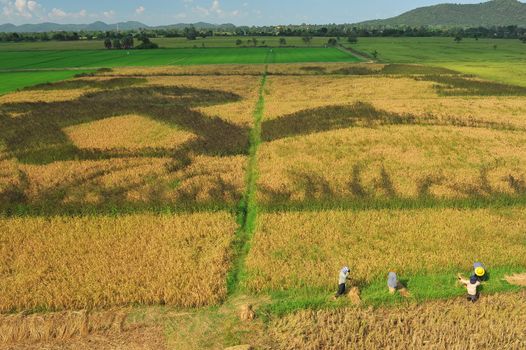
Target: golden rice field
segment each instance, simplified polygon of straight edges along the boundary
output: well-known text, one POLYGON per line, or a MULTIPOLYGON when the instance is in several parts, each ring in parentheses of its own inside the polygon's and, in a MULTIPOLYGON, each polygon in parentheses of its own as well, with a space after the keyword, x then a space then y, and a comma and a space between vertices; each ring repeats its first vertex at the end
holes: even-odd
POLYGON ((119 116, 65 128, 64 131, 74 144, 81 149, 104 149, 109 150, 118 148, 137 149, 145 147, 174 148, 196 137, 194 134, 174 127, 168 127, 161 123, 139 115, 129 115, 125 116, 119 116))
POLYGON ((357 76, 306 75, 302 76, 271 76, 268 81, 265 114, 266 120, 287 116, 300 111, 335 105, 351 105, 357 102, 371 103, 376 109, 402 114, 413 114, 419 119, 425 119, 431 116, 442 119, 456 119, 467 120, 474 119, 486 121, 507 123, 523 129, 526 125, 523 116, 526 112, 525 97, 495 96, 475 96, 463 97, 449 96, 445 97, 437 95, 433 87, 435 83, 428 81, 417 81, 413 77, 401 76, 357 76))
POLYGON ((489 266, 526 266, 526 246, 523 241, 526 228, 526 212, 521 208, 511 209, 479 209, 475 210, 441 209, 340 211, 266 213, 261 215, 250 253, 246 260, 247 272, 246 286, 254 291, 303 287, 330 287, 335 285, 336 272, 343 266, 351 266, 352 277, 359 281, 370 282, 385 275, 389 271, 398 271, 401 275, 430 274, 458 270, 469 267, 470 262, 483 261, 489 266))
POLYGON ((194 307, 214 304, 222 300, 226 294, 225 278, 229 267, 230 247, 236 227, 235 220, 229 213, 212 213, 182 214, 175 216, 164 216, 145 214, 113 217, 97 216, 90 217, 10 218, 0 219, 0 272, 0 312, 31 309, 36 310, 51 310, 111 307, 134 304, 162 304, 186 307, 194 307), (204 276, 214 276, 205 281, 204 276))
POLYGON ((76 205, 104 205, 109 203, 138 205, 194 203, 196 204, 221 203, 232 205, 241 197, 244 189, 243 175, 245 156, 223 157, 195 156, 190 166, 176 171, 170 171, 172 160, 168 158, 125 158, 114 160, 67 161, 42 165, 19 164, 14 160, 5 160, 0 162, 0 194, 3 194, 6 201, 19 199, 26 203, 38 205, 42 203, 54 203, 59 206, 76 205))
POLYGON ((119 67, 107 72, 102 72, 98 75, 105 76, 143 76, 147 75, 158 76, 183 76, 187 75, 210 76, 218 76, 247 75, 260 76, 266 71, 272 75, 316 75, 322 73, 331 73, 352 67, 358 67, 375 71, 381 70, 385 65, 381 64, 363 63, 324 63, 319 65, 311 63, 293 63, 291 64, 271 64, 267 66, 259 64, 243 65, 230 64, 226 65, 222 64, 216 65, 170 66, 144 68, 146 67, 119 67))
POLYGON ((260 166, 259 199, 265 204, 281 198, 294 201, 351 199, 364 200, 378 198, 418 198, 425 197, 448 198, 467 198, 477 196, 493 196, 498 194, 519 195, 525 193, 524 179, 526 175, 526 151, 524 147, 526 140, 524 132, 448 126, 392 125, 372 128, 356 127, 281 139, 262 145, 259 155, 260 166))
POLYGON ((108 69, 67 81, 31 87, 0 97, 0 347, 65 349, 224 348, 247 341, 261 349, 404 348, 521 348, 526 345, 524 293, 488 295, 494 291, 520 290, 501 279, 511 270, 521 272, 526 268, 526 149, 526 92, 516 87, 496 84, 440 68, 408 65, 313 63, 309 64, 229 65, 108 69), (429 299, 459 296, 463 289, 455 285, 455 272, 468 270, 474 261, 481 261, 499 276, 497 288, 490 279, 475 310, 465 299, 422 302, 429 299), (362 289, 363 306, 348 308, 349 303, 330 301, 340 268, 350 265, 352 281, 362 289), (386 273, 394 270, 405 279, 414 298, 393 301, 383 286, 386 273), (257 318, 251 323, 239 321, 239 309, 253 304, 257 318), (444 293, 421 291, 449 277, 444 293), (385 302, 395 306, 371 308, 385 302), (428 285, 426 277, 438 280, 428 285))
POLYGON ((0 145, 0 197, 5 199, 1 206, 15 202, 39 207, 131 205, 236 205, 244 191, 245 154, 252 109, 257 100, 258 76, 158 76, 150 75, 145 78, 86 77, 64 83, 39 87, 2 96, 0 107, 6 115, 2 121, 3 133, 0 145), (151 89, 152 96, 146 99, 144 106, 137 103, 142 89, 151 89), (106 85, 119 101, 115 104, 103 90, 106 85), (171 106, 149 108, 148 103, 156 106, 162 103, 171 106), (90 99, 97 99, 99 106, 94 106, 90 99), (101 96, 109 100, 105 108, 101 96))
POLYGON ((270 327, 270 335, 280 349, 370 349, 374 348, 405 349, 419 349, 423 348, 440 349, 520 349, 526 347, 526 293, 506 294, 487 297, 475 307, 465 303, 464 299, 449 301, 432 302, 422 305, 412 305, 381 310, 371 310, 360 308, 312 311, 301 311, 274 322, 270 327))
POLYGON ((219 116, 223 119, 244 126, 250 126, 252 123, 252 110, 257 100, 260 77, 260 74, 253 76, 242 75, 226 76, 152 76, 148 78, 147 85, 162 86, 180 86, 191 87, 201 89, 210 89, 230 92, 243 97, 240 101, 197 108, 195 109, 209 116, 219 116))
POLYGON ((264 141, 258 154, 260 171, 258 199, 264 203, 295 201, 395 198, 455 198, 488 197, 499 195, 523 195, 526 191, 525 181, 524 122, 526 97, 491 97, 438 96, 433 81, 416 81, 414 77, 388 76, 270 76, 262 135, 264 141))

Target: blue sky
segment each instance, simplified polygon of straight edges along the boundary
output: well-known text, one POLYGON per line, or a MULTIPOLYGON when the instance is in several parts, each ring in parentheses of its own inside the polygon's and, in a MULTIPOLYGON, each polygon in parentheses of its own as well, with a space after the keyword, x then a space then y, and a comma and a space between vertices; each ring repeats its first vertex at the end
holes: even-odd
POLYGON ((392 17, 413 8, 447 2, 454 3, 478 3, 484 0, 458 0, 454 1, 440 0, 405 0, 401 1, 391 0, 303 0, 299 1, 281 0, 108 0, 104 1, 94 0, 0 0, 0 23, 12 23, 17 24, 50 21, 60 23, 88 23, 99 20, 109 23, 132 20, 137 20, 149 25, 157 25, 203 21, 213 23, 233 23, 237 25, 256 25, 318 23, 351 23, 371 19, 392 17))

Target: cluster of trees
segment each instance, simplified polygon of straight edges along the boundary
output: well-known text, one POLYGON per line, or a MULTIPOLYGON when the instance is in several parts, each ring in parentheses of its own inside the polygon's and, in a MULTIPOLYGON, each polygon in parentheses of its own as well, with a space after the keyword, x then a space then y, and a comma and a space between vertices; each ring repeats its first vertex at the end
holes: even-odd
MULTIPOLYGON (((235 42, 237 46, 249 46, 258 47, 256 46, 265 47, 266 45, 266 40, 258 40, 262 38, 253 37, 245 41, 239 38, 235 42)), ((329 38, 325 45, 330 46, 337 46, 341 44, 342 37, 338 37, 336 38, 329 38)), ((313 37, 308 35, 302 37, 302 41, 307 45, 311 44, 313 37)), ((279 46, 287 46, 287 37, 279 37, 279 46)), ((350 43, 358 43, 358 38, 354 36, 349 36, 346 40, 350 43)))
POLYGON ((88 40, 103 40, 109 37, 113 39, 118 36, 122 37, 128 34, 128 33, 121 34, 116 32, 75 32, 59 31, 61 32, 25 33, 0 33, 0 42, 22 42, 65 41, 88 40))
POLYGON ((184 37, 190 40, 212 36, 231 36, 260 37, 264 36, 297 37, 325 37, 329 38, 340 37, 430 37, 434 36, 472 38, 503 38, 524 40, 526 36, 526 28, 515 26, 464 28, 420 27, 400 26, 396 27, 343 25, 304 25, 249 27, 233 27, 229 29, 222 28, 214 29, 200 29, 190 26, 183 29, 171 28, 151 28, 127 31, 65 32, 39 33, 0 33, 0 42, 37 41, 43 41, 56 40, 60 41, 73 40, 104 40, 109 39, 113 42, 117 39, 121 41, 130 35, 137 38, 140 34, 149 38, 164 37, 184 37))
POLYGON ((189 40, 196 40, 198 37, 205 38, 209 36, 213 36, 214 34, 215 33, 211 30, 203 31, 199 31, 193 26, 189 26, 191 27, 187 27, 182 31, 182 35, 179 35, 179 31, 175 30, 169 31, 169 35, 163 35, 166 37, 185 37, 189 40))
POLYGON ((127 50, 135 48, 136 49, 155 49, 159 47, 156 43, 153 43, 147 35, 143 34, 138 35, 137 38, 142 43, 136 46, 135 45, 135 40, 133 34, 129 34, 121 38, 113 38, 107 37, 104 41, 104 47, 107 49, 123 49, 127 50))
POLYGON ((395 27, 375 26, 339 25, 334 24, 324 26, 303 24, 305 25, 297 25, 266 27, 237 27, 234 35, 245 36, 291 36, 302 37, 306 36, 323 37, 433 37, 441 36, 444 37, 454 37, 458 35, 462 37, 481 38, 498 38, 519 39, 526 35, 526 28, 515 26, 487 27, 462 28, 430 27, 423 27, 399 26, 395 27))

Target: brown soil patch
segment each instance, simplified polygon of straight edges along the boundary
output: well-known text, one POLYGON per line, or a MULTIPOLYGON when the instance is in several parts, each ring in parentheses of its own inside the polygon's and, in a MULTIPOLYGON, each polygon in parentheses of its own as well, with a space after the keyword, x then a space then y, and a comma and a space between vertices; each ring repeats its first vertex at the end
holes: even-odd
POLYGON ((506 281, 511 284, 514 285, 522 286, 526 286, 526 273, 521 273, 523 274, 516 274, 509 276, 505 276, 506 281))

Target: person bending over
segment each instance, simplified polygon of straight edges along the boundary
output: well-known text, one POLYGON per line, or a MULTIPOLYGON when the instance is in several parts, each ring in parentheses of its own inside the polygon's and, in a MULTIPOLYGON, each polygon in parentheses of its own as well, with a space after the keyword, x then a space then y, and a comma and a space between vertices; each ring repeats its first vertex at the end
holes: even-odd
POLYGON ((338 291, 335 297, 339 297, 345 294, 346 288, 346 283, 349 278, 350 270, 348 266, 342 268, 339 274, 338 291))
POLYGON ((467 300, 472 302, 476 302, 479 298, 480 294, 479 293, 478 288, 481 284, 481 283, 476 276, 471 276, 469 280, 464 278, 463 277, 459 275, 458 277, 460 282, 464 285, 466 286, 467 292, 468 293, 467 300))

